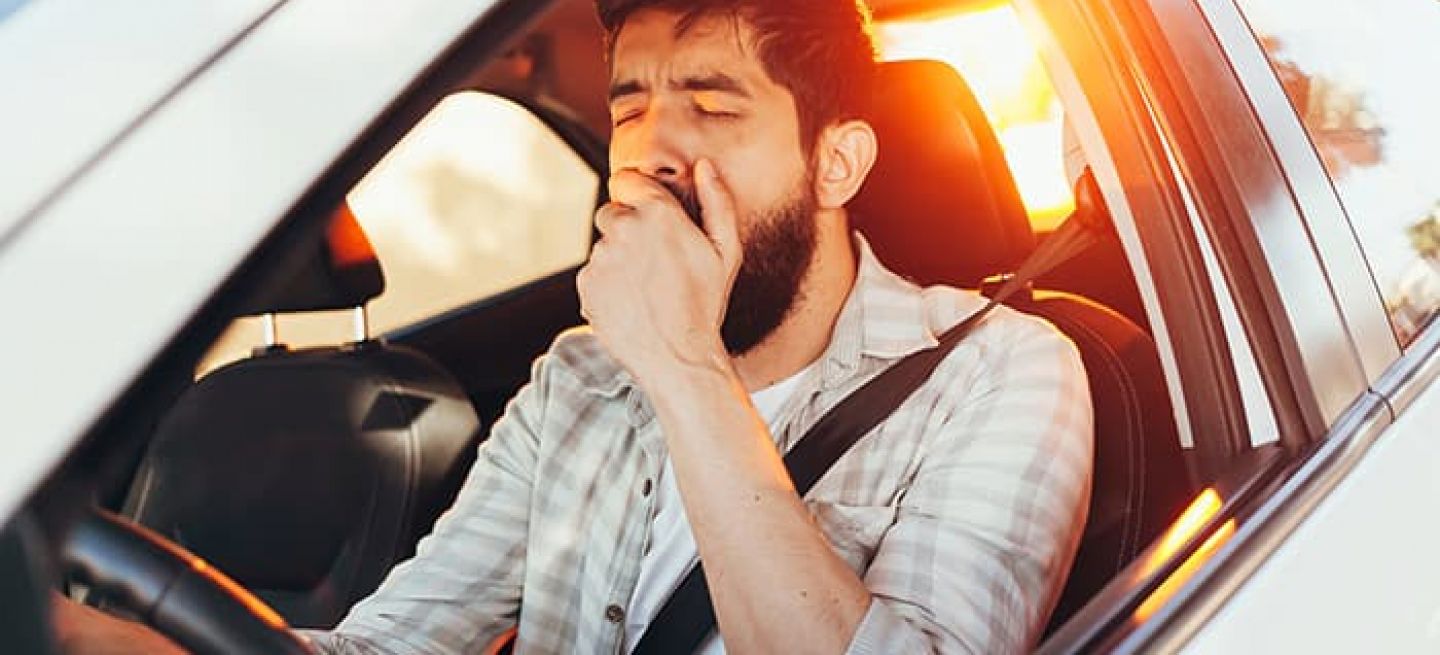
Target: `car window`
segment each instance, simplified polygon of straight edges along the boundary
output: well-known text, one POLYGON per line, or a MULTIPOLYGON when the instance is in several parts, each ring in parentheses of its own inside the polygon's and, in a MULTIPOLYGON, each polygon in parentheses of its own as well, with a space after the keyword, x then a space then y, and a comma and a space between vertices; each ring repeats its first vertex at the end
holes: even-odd
MULTIPOLYGON (((347 197, 350 207, 373 244, 386 275, 386 292, 368 305, 372 333, 383 332, 510 289, 584 262, 590 243, 590 220, 598 194, 599 176, 551 128, 524 107, 494 95, 469 90, 449 96, 439 104, 366 175, 347 197)), ((279 319, 280 340, 294 347, 352 341, 353 327, 347 312, 287 315, 279 319)), ((246 355, 261 339, 260 318, 246 318, 234 323, 199 368, 202 372, 246 355)))
POLYGON ((1440 88, 1433 83, 1433 71, 1440 69, 1440 4, 1432 0, 1337 0, 1329 3, 1306 0, 1238 0, 1327 169, 1376 279, 1398 340, 1407 345, 1440 310, 1440 123, 1433 118, 1440 103, 1440 88))

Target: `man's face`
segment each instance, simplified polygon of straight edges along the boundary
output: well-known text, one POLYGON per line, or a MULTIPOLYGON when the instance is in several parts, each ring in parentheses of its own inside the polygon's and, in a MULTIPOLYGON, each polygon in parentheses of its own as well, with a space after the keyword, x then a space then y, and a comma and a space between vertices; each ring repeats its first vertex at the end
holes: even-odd
POLYGON ((630 17, 616 39, 612 59, 611 114, 613 130, 610 152, 612 170, 634 169, 661 182, 679 198, 693 222, 700 224, 692 171, 699 158, 712 160, 734 197, 745 253, 721 331, 730 353, 741 355, 762 341, 781 323, 795 303, 816 247, 815 199, 809 159, 802 150, 797 115, 792 94, 769 78, 753 47, 747 25, 724 17, 704 17, 680 35, 676 31, 677 15, 659 11, 640 11, 630 17))

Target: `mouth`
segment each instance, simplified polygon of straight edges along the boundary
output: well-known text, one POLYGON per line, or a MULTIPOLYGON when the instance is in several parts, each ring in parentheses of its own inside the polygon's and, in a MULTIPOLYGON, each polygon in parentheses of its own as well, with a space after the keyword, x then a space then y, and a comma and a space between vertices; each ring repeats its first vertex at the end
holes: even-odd
POLYGON ((700 204, 697 193, 693 187, 683 186, 679 183, 668 181, 662 181, 662 185, 676 198, 692 222, 698 227, 703 227, 700 204))

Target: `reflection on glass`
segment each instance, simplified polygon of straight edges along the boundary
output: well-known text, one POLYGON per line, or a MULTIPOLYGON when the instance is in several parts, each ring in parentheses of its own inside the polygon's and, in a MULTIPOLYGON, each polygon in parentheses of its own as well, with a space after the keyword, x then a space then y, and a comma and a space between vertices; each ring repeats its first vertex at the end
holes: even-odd
POLYGON ((1440 311, 1440 120, 1436 119, 1440 90, 1440 3, 1433 0, 1239 0, 1333 181, 1377 281, 1398 339, 1406 345, 1440 311))

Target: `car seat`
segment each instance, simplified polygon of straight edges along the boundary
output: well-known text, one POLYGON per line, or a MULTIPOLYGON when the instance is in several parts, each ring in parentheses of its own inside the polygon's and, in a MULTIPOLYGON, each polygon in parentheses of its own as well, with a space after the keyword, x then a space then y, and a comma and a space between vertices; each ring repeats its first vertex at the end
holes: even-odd
POLYGON ((371 593, 395 564, 411 555, 415 544, 450 503, 472 459, 480 423, 465 393, 449 374, 417 351, 368 337, 363 306, 384 291, 384 277, 369 242, 348 210, 341 206, 319 243, 301 253, 297 272, 243 311, 273 321, 275 313, 353 308, 360 329, 353 344, 296 350, 272 341, 246 358, 211 372, 188 388, 158 425, 123 508, 128 516, 198 554, 248 587, 296 627, 333 627, 353 603, 371 593))
MULTIPOLYGON (((980 288, 988 281, 1014 273, 1035 248, 1035 238, 1017 188, 996 137, 978 102, 957 72, 941 62, 919 60, 881 63, 867 117, 877 131, 881 150, 870 177, 851 206, 852 218, 883 263, 918 283, 980 288)), ((1178 515, 1195 490, 1183 461, 1172 408, 1155 345, 1145 331, 1121 314, 1085 298, 1064 291, 1037 289, 1006 304, 1047 319, 1078 345, 1089 379, 1095 413, 1095 464, 1089 517, 1072 571, 1052 617, 1051 631, 1076 611, 1154 540, 1178 515)), ((1098 202, 1081 202, 1077 212, 1105 212, 1098 202)), ((1113 279, 1115 285, 1134 285, 1133 279, 1113 279)))

